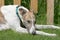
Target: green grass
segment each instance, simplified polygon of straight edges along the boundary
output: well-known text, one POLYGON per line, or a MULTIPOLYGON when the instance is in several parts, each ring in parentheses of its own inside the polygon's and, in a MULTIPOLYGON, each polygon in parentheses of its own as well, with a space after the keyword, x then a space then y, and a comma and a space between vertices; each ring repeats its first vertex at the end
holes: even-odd
POLYGON ((51 30, 45 29, 47 30, 43 30, 43 31, 51 33, 55 33, 59 36, 53 37, 44 36, 40 35, 37 35, 25 34, 15 32, 11 30, 7 30, 3 31, 0 32, 0 40, 60 40, 60 31, 59 30, 55 30, 49 29, 51 30))

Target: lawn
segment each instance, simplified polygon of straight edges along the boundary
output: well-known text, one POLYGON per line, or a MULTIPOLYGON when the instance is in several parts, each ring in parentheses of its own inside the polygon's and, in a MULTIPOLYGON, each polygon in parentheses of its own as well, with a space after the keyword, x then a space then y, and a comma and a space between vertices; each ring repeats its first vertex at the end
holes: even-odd
POLYGON ((39 35, 35 35, 27 34, 18 33, 11 30, 0 31, 0 40, 60 40, 60 30, 56 30, 55 28, 55 30, 51 29, 47 30, 49 29, 44 29, 43 31, 51 33, 56 33, 58 35, 55 37, 51 37, 39 35))
MULTIPOLYGON (((57 29, 41 29, 40 31, 48 32, 48 33, 56 33, 57 35, 56 37, 48 37, 48 36, 42 36, 42 35, 31 35, 31 34, 22 34, 22 33, 18 33, 11 30, 3 30, 3 31, 0 31, 0 40, 60 40, 60 30, 57 29)), ((37 22, 37 24, 46 24, 46 6, 47 4, 46 4, 46 0, 38 0, 38 13, 36 14, 36 22, 37 22)), ((57 4, 60 4, 60 0, 57 1, 55 0, 55 6, 54 7, 55 7, 55 15, 54 18, 55 20, 54 20, 54 24, 60 26, 60 5, 57 4)), ((22 5, 26 7, 29 9, 30 6, 28 5, 29 4, 29 1, 26 0, 26 2, 23 0, 21 5, 22 5), (28 3, 26 4, 26 3, 28 3)), ((14 4, 12 3, 12 0, 9 0, 9 1, 7 0, 5 1, 6 2, 5 5, 7 5, 7 4, 14 4), (7 1, 7 2, 6 1, 7 1)))

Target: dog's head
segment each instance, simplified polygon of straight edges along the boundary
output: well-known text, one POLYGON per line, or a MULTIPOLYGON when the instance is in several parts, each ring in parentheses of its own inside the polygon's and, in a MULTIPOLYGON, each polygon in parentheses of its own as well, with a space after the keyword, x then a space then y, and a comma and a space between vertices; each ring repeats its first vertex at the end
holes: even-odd
POLYGON ((21 19, 23 24, 26 28, 30 34, 35 34, 36 33, 35 28, 35 21, 36 23, 35 18, 33 11, 32 10, 28 10, 28 9, 24 7, 20 7, 19 9, 19 13, 22 18, 21 19))

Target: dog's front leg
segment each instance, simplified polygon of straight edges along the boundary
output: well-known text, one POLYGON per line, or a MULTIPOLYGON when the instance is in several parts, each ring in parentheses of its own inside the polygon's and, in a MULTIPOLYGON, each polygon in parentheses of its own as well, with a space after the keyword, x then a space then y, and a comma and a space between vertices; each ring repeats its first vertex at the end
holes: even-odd
POLYGON ((36 34, 39 35, 51 36, 56 36, 56 34, 52 34, 41 31, 36 31, 36 34))
POLYGON ((56 29, 60 29, 60 27, 52 25, 37 25, 36 23, 35 27, 36 25, 36 29, 49 29, 47 28, 56 29))
MULTIPOLYGON (((56 36, 56 34, 52 34, 41 31, 36 31, 36 34, 39 35, 51 36, 56 36)), ((20 27, 19 28, 18 27, 16 31, 22 33, 28 33, 27 29, 20 27)))

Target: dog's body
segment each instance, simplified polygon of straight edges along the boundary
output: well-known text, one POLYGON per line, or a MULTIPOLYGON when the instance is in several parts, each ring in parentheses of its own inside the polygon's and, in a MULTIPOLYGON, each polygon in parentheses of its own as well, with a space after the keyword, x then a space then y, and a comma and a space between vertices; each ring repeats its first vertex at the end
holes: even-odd
POLYGON ((52 25, 36 25, 35 22, 35 18, 33 12, 28 10, 28 9, 22 6, 14 5, 9 5, 7 6, 2 6, 0 9, 0 32, 2 30, 11 29, 18 32, 25 33, 36 34, 40 34, 50 36, 56 36, 56 34, 51 34, 40 31, 35 30, 35 29, 48 28, 53 28, 57 29, 55 28, 60 29, 60 27, 52 25), (20 25, 22 24, 23 23, 23 25, 27 28, 24 28, 20 25), (18 12, 18 16, 17 14, 18 12), (21 21, 22 21, 22 22, 21 22, 21 21))

